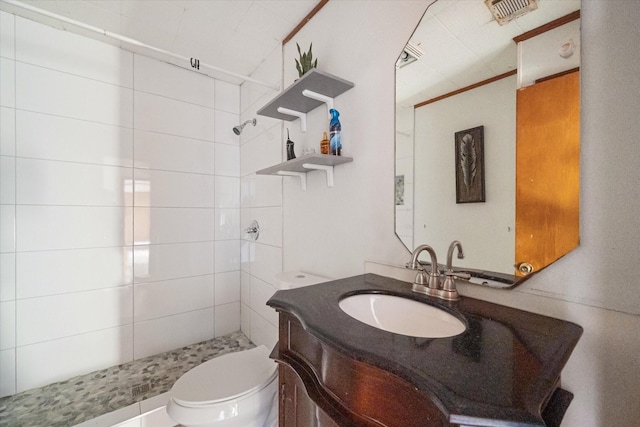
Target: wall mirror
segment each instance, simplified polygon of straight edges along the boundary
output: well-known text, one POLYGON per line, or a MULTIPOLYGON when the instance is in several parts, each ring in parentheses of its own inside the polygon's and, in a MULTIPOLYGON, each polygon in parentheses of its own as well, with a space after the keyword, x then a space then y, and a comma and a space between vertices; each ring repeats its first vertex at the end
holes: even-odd
MULTIPOLYGON (((465 259, 454 259, 454 269, 472 273, 472 282, 507 288, 515 286, 572 250, 579 245, 579 132, 580 0, 537 0, 534 9, 501 25, 485 3, 495 6, 500 0, 438 0, 430 5, 396 63, 396 117, 395 184, 396 234, 410 251, 420 244, 429 244, 444 258, 451 240, 462 241, 465 259)), ((440 269, 444 268, 444 259, 439 259, 440 269)))

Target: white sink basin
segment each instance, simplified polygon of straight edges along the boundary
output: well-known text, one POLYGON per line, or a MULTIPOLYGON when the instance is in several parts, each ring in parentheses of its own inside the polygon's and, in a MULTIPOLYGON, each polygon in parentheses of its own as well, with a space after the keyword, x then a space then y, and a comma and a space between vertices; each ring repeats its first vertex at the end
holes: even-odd
POLYGON ((383 294, 365 293, 350 296, 343 299, 339 302, 339 307, 347 314, 357 320, 366 324, 385 331, 410 336, 428 338, 441 338, 455 336, 465 331, 466 327, 459 319, 443 310, 427 304, 401 297, 383 294))

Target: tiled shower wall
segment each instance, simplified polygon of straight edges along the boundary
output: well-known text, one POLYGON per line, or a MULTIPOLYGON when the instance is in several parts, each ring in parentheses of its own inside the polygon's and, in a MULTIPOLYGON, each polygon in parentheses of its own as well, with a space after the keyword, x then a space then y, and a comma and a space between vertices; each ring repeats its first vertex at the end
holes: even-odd
MULTIPOLYGON (((242 331, 257 345, 264 345, 271 349, 277 341, 277 313, 265 304, 279 286, 276 276, 282 271, 282 178, 277 176, 257 175, 256 171, 283 161, 283 142, 282 121, 256 115, 256 111, 276 96, 279 91, 246 81, 241 87, 241 121, 257 118, 257 126, 246 126, 241 136, 241 220, 243 228, 247 228, 253 219, 257 220, 260 226, 260 237, 255 241, 248 239, 246 233, 242 241, 241 282, 242 331)), ((255 79, 278 86, 282 79, 282 49, 278 46, 252 75, 255 79)))
POLYGON ((1 12, 0 77, 1 130, 0 153, 0 396, 14 393, 235 331, 240 328, 240 145, 231 128, 239 122, 240 87, 73 34, 1 12))

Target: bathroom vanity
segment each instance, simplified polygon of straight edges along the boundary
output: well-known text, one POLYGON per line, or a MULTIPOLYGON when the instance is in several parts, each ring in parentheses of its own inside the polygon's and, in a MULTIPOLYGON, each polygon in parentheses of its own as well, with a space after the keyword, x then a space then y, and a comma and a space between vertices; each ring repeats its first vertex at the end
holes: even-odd
POLYGON ((403 426, 543 426, 558 425, 573 396, 560 388, 560 374, 582 333, 582 328, 572 323, 467 297, 455 302, 447 302, 412 292, 410 283, 371 274, 367 274, 302 288, 276 292, 267 304, 279 311, 279 341, 271 356, 279 363, 280 426, 403 426), (448 338, 420 338, 381 330, 354 319, 340 309, 339 302, 347 296, 361 293, 392 295, 410 299, 436 307, 462 321, 466 328, 464 332, 448 338))

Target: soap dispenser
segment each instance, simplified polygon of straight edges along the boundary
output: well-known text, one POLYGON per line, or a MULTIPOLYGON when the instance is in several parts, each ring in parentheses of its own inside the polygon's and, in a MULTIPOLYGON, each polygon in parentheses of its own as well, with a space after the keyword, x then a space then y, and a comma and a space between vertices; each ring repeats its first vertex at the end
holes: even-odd
POLYGON ((334 109, 330 109, 331 118, 330 123, 330 154, 335 155, 341 155, 342 144, 341 143, 341 124, 339 120, 339 112, 334 109))

